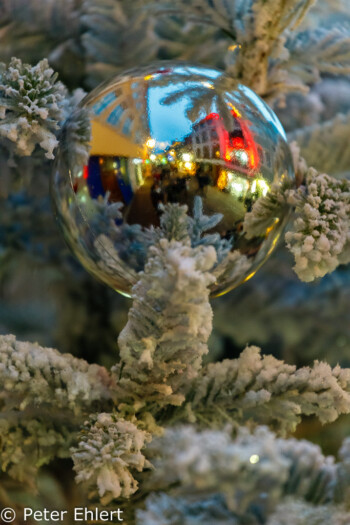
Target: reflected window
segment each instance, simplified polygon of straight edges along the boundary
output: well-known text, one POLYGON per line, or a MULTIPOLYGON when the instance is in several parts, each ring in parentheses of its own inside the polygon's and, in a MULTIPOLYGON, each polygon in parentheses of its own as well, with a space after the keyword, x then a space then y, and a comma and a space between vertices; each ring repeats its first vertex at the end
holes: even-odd
POLYGON ((92 108, 95 115, 100 115, 110 104, 116 100, 116 96, 114 92, 110 92, 112 93, 109 93, 104 97, 97 103, 92 108))
POLYGON ((117 106, 116 106, 110 114, 107 120, 108 123, 112 125, 116 125, 120 119, 124 111, 122 107, 119 105, 117 106))
POLYGON ((131 131, 132 120, 129 116, 125 121, 124 125, 122 130, 123 134, 128 135, 130 135, 131 131))

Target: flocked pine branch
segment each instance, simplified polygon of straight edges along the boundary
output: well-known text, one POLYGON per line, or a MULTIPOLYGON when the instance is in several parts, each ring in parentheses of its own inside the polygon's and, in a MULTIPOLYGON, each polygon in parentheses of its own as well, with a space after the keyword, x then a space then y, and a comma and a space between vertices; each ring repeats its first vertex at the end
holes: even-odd
MULTIPOLYGON (((179 58, 179 59, 195 63, 205 63, 213 65, 222 65, 227 49, 227 39, 215 26, 211 27, 208 25, 199 25, 186 17, 185 21, 181 15, 179 16, 168 16, 165 23, 164 17, 160 17, 157 21, 155 27, 155 32, 159 49, 158 55, 165 56, 169 59, 179 58)), ((152 10, 152 3, 150 3, 151 8, 152 10)))
POLYGON ((82 79, 84 64, 79 41, 81 28, 80 9, 83 0, 63 0, 59 2, 52 0, 17 0, 13 1, 3 0, 0 3, 0 26, 1 42, 0 61, 9 62, 12 56, 20 57, 23 61, 35 62, 47 57, 51 65, 59 69, 61 76, 73 86, 82 79))
MULTIPOLYGON (((236 1, 228 2, 220 0, 215 3, 215 5, 209 0, 196 0, 190 3, 186 2, 183 0, 176 0, 175 4, 164 4, 156 7, 157 13, 161 15, 183 15, 191 21, 215 26, 223 30, 235 38, 236 34, 236 28, 234 24, 239 8, 236 1)), ((241 14, 245 14, 247 12, 247 8, 242 7, 241 14)))
POLYGON ((267 196, 261 198, 255 203, 251 212, 246 215, 244 223, 244 230, 248 238, 262 233, 261 224, 267 224, 279 219, 279 210, 288 205, 295 206, 295 217, 290 229, 285 236, 287 246, 293 255, 296 263, 294 269, 300 279, 306 282, 312 281, 334 271, 341 264, 347 264, 349 260, 350 202, 350 183, 347 179, 340 180, 318 172, 312 168, 308 168, 304 160, 299 157, 299 149, 294 145, 294 162, 297 179, 300 185, 298 189, 285 191, 282 187, 275 186, 267 196))
POLYGON ((289 64, 288 69, 302 78, 307 83, 313 83, 317 82, 322 74, 347 75, 350 73, 350 25, 336 27, 324 27, 313 30, 306 30, 291 34, 286 44, 289 54, 289 64))
POLYGON ((110 413, 100 413, 90 417, 90 420, 86 422, 80 436, 77 447, 72 449, 72 456, 76 473, 76 481, 85 485, 90 491, 88 496, 92 498, 98 496, 102 504, 106 504, 113 500, 121 497, 128 498, 138 490, 138 481, 132 476, 136 472, 140 472, 151 466, 141 451, 151 438, 150 434, 140 429, 130 421, 123 420, 110 413))
POLYGON ((107 77, 126 69, 130 69, 130 65, 144 64, 156 58, 157 42, 154 32, 154 23, 143 8, 145 2, 141 0, 132 3, 119 0, 103 0, 99 2, 92 0, 85 0, 81 14, 84 26, 84 30, 81 38, 86 62, 86 72, 89 85, 94 85, 107 77))
POLYGON ((8 67, 2 64, 0 70, 0 137, 15 144, 15 153, 22 155, 31 155, 38 144, 45 151, 47 158, 53 158, 53 150, 57 147, 58 142, 55 134, 58 128, 58 124, 63 118, 62 104, 66 95, 66 90, 62 83, 57 81, 57 74, 50 68, 45 58, 35 66, 24 64, 18 59, 12 59, 8 67))
POLYGON ((211 331, 212 313, 208 300, 209 294, 209 286, 215 279, 210 272, 216 261, 216 253, 212 246, 201 246, 193 248, 188 244, 162 239, 158 245, 150 248, 148 262, 133 290, 134 303, 129 312, 129 321, 119 337, 121 364, 114 370, 118 378, 118 399, 123 402, 125 410, 140 410, 146 407, 148 411, 158 411, 164 406, 171 404, 182 404, 184 397, 182 390, 186 388, 189 380, 196 376, 201 366, 202 356, 208 352, 207 341, 211 331))
POLYGON ((202 370, 198 378, 193 381, 185 403, 173 412, 174 421, 189 420, 203 426, 221 427, 226 422, 250 425, 267 424, 283 435, 294 431, 303 416, 315 415, 322 423, 332 422, 341 414, 350 413, 350 369, 343 369, 338 366, 333 369, 325 362, 315 362, 313 368, 307 367, 298 369, 293 365, 289 365, 271 356, 261 356, 259 347, 247 347, 236 360, 227 360, 209 365, 202 370))
POLYGON ((290 499, 285 502, 278 505, 274 513, 269 518, 266 525, 327 525, 328 523, 332 523, 332 525, 345 525, 349 522, 350 514, 344 508, 331 505, 323 505, 317 506, 301 501, 290 499))
POLYGON ((69 447, 74 441, 80 426, 88 414, 100 407, 109 407, 112 399, 112 382, 107 370, 97 365, 89 365, 86 361, 75 358, 69 354, 62 354, 53 349, 43 348, 35 344, 18 342, 13 336, 0 336, 0 382, 2 389, 0 404, 0 463, 3 470, 16 477, 21 476, 21 472, 33 473, 36 467, 48 462, 55 456, 67 456, 69 447))
POLYGON ((332 272, 340 264, 349 263, 350 207, 350 182, 346 180, 337 180, 325 174, 320 174, 310 167, 305 178, 305 184, 296 191, 289 194, 289 202, 295 206, 297 216, 294 222, 292 230, 286 233, 286 241, 288 247, 294 256, 296 264, 294 268, 300 279, 308 282, 332 272))
MULTIPOLYGON (((226 362, 201 370, 201 357, 207 350, 206 342, 211 330, 211 311, 208 300, 209 287, 213 279, 210 270, 215 265, 216 253, 212 246, 191 247, 189 237, 182 242, 163 238, 150 251, 148 264, 134 289, 134 305, 130 312, 128 324, 120 336, 121 362, 114 370, 115 385, 111 388, 109 375, 104 370, 38 347, 34 353, 40 360, 34 362, 35 376, 40 362, 45 380, 38 389, 29 372, 19 389, 27 401, 40 406, 40 414, 44 413, 42 403, 52 399, 58 407, 62 407, 62 417, 66 416, 70 400, 78 410, 73 428, 63 426, 50 435, 50 449, 30 454, 37 437, 45 446, 45 440, 39 436, 50 429, 51 420, 43 422, 32 415, 27 420, 21 410, 21 397, 15 405, 15 411, 20 416, 24 431, 16 424, 12 431, 11 448, 3 448, 3 462, 8 466, 10 456, 22 461, 25 453, 32 468, 57 455, 68 455, 68 447, 75 445, 73 453, 78 479, 89 486, 92 497, 98 496, 107 502, 118 495, 130 496, 136 487, 133 471, 141 470, 148 465, 141 450, 148 439, 143 429, 159 433, 159 424, 166 424, 179 418, 202 421, 214 412, 213 421, 229 420, 233 423, 252 418, 266 409, 266 422, 282 431, 292 429, 301 414, 316 414, 324 421, 333 420, 349 406, 348 394, 349 372, 338 368, 332 371, 324 364, 317 365, 314 370, 304 369, 298 371, 272 358, 261 359, 258 350, 248 350, 242 355, 241 362, 226 362), (118 415, 107 415, 88 424, 79 438, 76 427, 104 394, 107 404, 112 395, 119 410, 127 421, 118 415), (52 379, 43 365, 48 361, 63 372, 52 379), (239 388, 236 414, 232 416, 234 388, 239 388), (29 450, 22 451, 23 432, 32 436, 27 441, 29 450), (124 442, 120 429, 130 429, 131 436, 124 442), (92 373, 92 378, 79 374, 80 366, 92 373), (86 401, 86 411, 78 409, 81 403, 79 395, 86 401), (92 393, 100 383, 102 390, 95 399, 92 393), (280 415, 289 408, 295 418, 280 415), (102 384, 96 380, 92 370, 103 377, 102 384), (172 410, 161 410, 170 405, 176 405, 172 410), (140 420, 133 422, 135 412, 140 420), (285 387, 289 381, 290 390, 286 392, 285 387), (176 409, 186 401, 184 408, 176 409), (118 484, 126 490, 118 490, 118 484)), ((9 349, 5 347, 4 377, 12 377, 14 371, 8 358, 9 349)), ((33 351, 33 346, 22 344, 21 355, 33 351)), ((13 393, 14 381, 19 384, 16 373, 9 387, 13 393)), ((24 372, 28 372, 29 361, 25 359, 24 372)), ((3 432, 11 433, 7 422, 3 432)), ((10 344, 11 357, 16 354, 10 344)))
MULTIPOLYGON (((211 311, 208 302, 208 286, 212 280, 211 270, 217 258, 213 246, 193 248, 185 236, 178 240, 162 239, 152 250, 145 270, 134 290, 134 306, 130 314, 128 324, 121 337, 122 363, 114 369, 115 377, 119 382, 117 403, 125 416, 144 410, 154 415, 159 414, 159 405, 178 404, 187 400, 184 417, 203 422, 202 403, 208 405, 218 412, 216 420, 234 419, 225 404, 232 396, 230 372, 236 367, 233 361, 226 366, 213 365, 213 378, 208 369, 201 370, 201 355, 207 351, 206 343, 211 327, 211 311), (195 385, 204 396, 197 395, 195 385), (198 405, 191 407, 197 398, 198 405)), ((12 438, 1 444, 1 464, 19 476, 22 465, 28 465, 29 469, 47 461, 55 455, 67 455, 69 446, 76 440, 76 426, 65 425, 66 419, 57 427, 56 422, 39 420, 30 412, 38 407, 43 410, 48 398, 62 404, 65 414, 70 402, 77 407, 76 424, 80 423, 104 397, 103 405, 110 403, 110 391, 104 381, 98 382, 87 364, 36 347, 33 373, 24 374, 26 381, 18 383, 22 389, 12 407, 6 406, 15 419, 1 420, 2 434, 12 438), (72 370, 77 371, 82 384, 93 382, 84 392, 71 380, 72 370), (65 364, 55 376, 51 370, 61 358, 65 364), (94 387, 101 388, 92 402, 94 387), (56 381, 67 390, 61 393, 56 381), (48 358, 52 365, 42 366, 48 358), (20 403, 28 398, 29 406, 20 403), (40 443, 39 451, 33 448, 40 443)), ((314 369, 292 370, 284 363, 269 360, 264 364, 258 352, 248 352, 241 357, 247 360, 248 369, 258 370, 253 389, 242 373, 239 377, 244 407, 238 402, 237 421, 251 419, 256 410, 266 409, 266 419, 269 424, 285 430, 293 427, 301 414, 315 413, 324 421, 330 421, 348 409, 348 371, 332 370, 326 365, 317 364, 314 369), (292 421, 280 415, 286 406, 293 408, 292 421), (280 392, 288 379, 293 390, 280 392), (264 387, 268 384, 273 392, 264 387)), ((102 414, 95 417, 82 433, 79 445, 75 444, 74 456, 79 480, 91 485, 93 498, 98 495, 107 501, 120 495, 129 496, 136 488, 134 473, 147 465, 142 448, 148 438, 132 422, 118 419, 110 414, 102 414)), ((271 11, 271 2, 257 2, 259 6, 259 17, 254 17, 254 27, 250 33, 246 32, 242 53, 232 69, 267 96, 284 90, 288 80, 278 60, 276 65, 273 60, 268 65, 268 77, 258 78, 246 69, 261 60, 264 45, 269 44, 267 55, 272 57, 274 52, 285 51, 282 38, 273 43, 266 41, 271 13, 276 17, 271 29, 277 31, 289 27, 311 2, 289 2, 290 10, 283 24, 279 4, 271 11), (251 44, 257 38, 256 50, 251 44)), ((348 191, 343 182, 337 185, 325 176, 320 176, 313 202, 307 192, 307 184, 293 195, 298 208, 297 212, 306 218, 307 228, 296 232, 303 235, 292 239, 304 247, 305 235, 309 235, 316 209, 320 214, 317 226, 328 229, 325 234, 333 251, 337 248, 334 233, 338 234, 339 219, 344 220, 341 232, 348 231, 344 210, 348 202, 348 191), (313 206, 311 216, 306 213, 305 203, 313 206), (332 218, 338 211, 337 222, 332 225, 332 218)), ((256 450, 249 457, 249 464, 263 466, 272 477, 270 498, 274 497, 279 486, 274 484, 276 462, 281 459, 298 466, 296 477, 301 481, 307 477, 301 466, 307 456, 315 476, 308 486, 313 495, 319 490, 320 497, 306 497, 307 488, 294 492, 295 479, 290 484, 289 494, 317 503, 327 501, 329 484, 328 477, 333 475, 333 466, 322 463, 321 475, 310 459, 318 455, 302 446, 301 454, 303 461, 298 461, 293 451, 285 453, 278 449, 278 454, 273 461, 267 453, 267 461, 260 461, 265 453, 264 446, 271 447, 275 453, 275 441, 257 433, 256 439, 249 442, 256 450)), ((227 468, 225 480, 221 480, 211 452, 202 455, 197 453, 194 462, 188 464, 198 467, 192 481, 200 482, 198 471, 205 474, 200 491, 211 490, 214 479, 222 494, 196 503, 202 522, 233 523, 240 517, 236 504, 231 475, 227 468), (206 513, 209 507, 212 513, 215 502, 222 516, 211 520, 206 513)), ((312 515, 312 504, 293 500, 281 503, 269 518, 269 525, 282 522, 303 524, 314 516, 323 524, 330 520, 330 511, 334 523, 347 523, 348 517, 340 508, 318 507, 312 515)), ((165 515, 170 509, 178 513, 178 523, 185 524, 188 515, 197 515, 193 502, 187 498, 188 486, 191 482, 191 474, 184 468, 179 475, 184 479, 185 494, 181 494, 182 503, 174 496, 159 496, 166 504, 154 519, 161 519, 161 525, 167 523, 165 515)), ((261 480, 263 471, 251 470, 251 477, 240 474, 243 489, 239 494, 242 511, 252 516, 250 501, 254 502, 257 494, 256 488, 261 480)), ((30 372, 30 365, 20 359, 13 365, 6 349, 6 363, 2 370, 6 377, 16 372, 17 368, 30 372)), ((229 450, 232 444, 228 439, 225 454, 216 456, 226 467, 231 456, 236 457, 238 452, 229 450)), ((346 488, 348 471, 345 462, 339 468, 346 488)), ((272 499, 261 501, 258 493, 258 510, 268 508, 272 499)), ((248 13, 249 4, 242 4, 237 23, 248 13)), ((168 475, 170 462, 168 449, 163 470, 168 475)), ((202 444, 200 437, 194 432, 191 441, 191 454, 193 449, 193 441, 202 444)), ((185 460, 174 453, 175 461, 183 468, 185 460)), ((332 47, 335 54, 341 49, 341 39, 332 47)), ((271 200, 267 206, 269 213, 276 211, 271 200)), ((11 356, 18 357, 10 339, 11 356)), ((315 260, 307 263, 315 274, 315 260)), ((340 65, 344 57, 329 53, 326 58, 340 56, 340 65)), ((218 432, 213 441, 223 443, 218 432)), ((149 516, 142 515, 142 523, 148 523, 149 516)), ((343 445, 344 458, 348 458, 347 447, 343 445)), ((313 228, 310 235, 317 237, 318 230, 313 228)), ((316 182, 306 177, 304 181, 311 185, 316 182)), ((162 422, 167 423, 167 414, 162 413, 162 422)), ((241 462, 240 464, 245 475, 247 465, 241 462)), ((242 456, 246 445, 242 444, 240 451, 242 456)), ((229 5, 218 0, 217 6, 229 5)), ((265 55, 261 67, 266 69, 265 55)), ((110 376, 103 370, 108 384, 110 376)), ((244 19, 252 25, 251 16, 244 19)), ((262 219, 264 207, 258 212, 262 219)), ((161 459, 157 467, 162 471, 161 459)), ((41 114, 46 113, 42 105, 41 114)), ((339 262, 342 257, 336 253, 339 262)))
POLYGON ((2 20, 12 24, 22 24, 27 27, 28 31, 32 30, 32 32, 37 34, 41 32, 45 33, 53 38, 60 38, 69 37, 78 32, 78 28, 80 24, 78 16, 79 12, 77 8, 80 4, 80 0, 63 0, 58 3, 53 0, 32 0, 28 2, 25 0, 17 0, 13 1, 3 0, 1 3, 1 10, 2 20))
POLYGON ((347 139, 350 132, 350 113, 338 115, 331 120, 313 125, 296 131, 289 135, 290 141, 295 140, 299 145, 301 154, 306 160, 309 165, 317 169, 330 175, 335 175, 348 174, 350 171, 350 156, 347 139))
POLYGON ((257 2, 227 2, 220 0, 214 4, 208 0, 200 0, 189 4, 181 0, 176 2, 156 9, 162 14, 177 14, 181 12, 188 15, 195 21, 207 24, 216 25, 232 38, 237 52, 229 55, 229 62, 227 70, 228 75, 250 87, 260 95, 266 98, 272 98, 284 91, 306 89, 301 80, 288 73, 288 63, 289 51, 285 46, 287 31, 294 28, 298 25, 314 2, 314 0, 294 0, 290 2, 257 0, 257 2))
POLYGON ((205 498, 210 494, 222 494, 227 508, 239 518, 247 517, 254 510, 262 515, 269 513, 281 496, 281 490, 288 477, 288 462, 276 448, 275 436, 263 428, 258 429, 254 435, 241 428, 235 441, 231 438, 229 431, 215 431, 207 430, 199 433, 192 425, 167 430, 164 436, 153 441, 149 447, 151 457, 155 468, 149 483, 154 485, 160 490, 168 490, 172 487, 180 487, 173 492, 190 498, 196 496, 197 501, 205 498), (264 493, 263 486, 269 487, 268 496, 264 493))
POLYGON ((61 151, 71 169, 77 172, 81 169, 81 167, 87 165, 90 150, 91 138, 91 128, 90 115, 88 109, 78 106, 85 94, 83 90, 78 89, 73 93, 71 97, 67 97, 64 106, 64 123, 61 130, 60 141, 61 151))
POLYGON ((155 487, 158 493, 150 495, 146 500, 145 510, 137 510, 137 524, 153 525, 198 524, 205 522, 223 524, 242 523, 276 525, 282 523, 289 525, 310 523, 310 519, 315 516, 315 524, 326 525, 332 515, 332 523, 346 525, 350 516, 346 509, 346 494, 337 500, 336 494, 340 479, 339 472, 343 471, 346 460, 343 456, 338 464, 334 464, 334 458, 323 456, 319 447, 305 441, 278 439, 264 427, 259 427, 251 434, 241 427, 233 440, 229 430, 197 432, 192 426, 166 430, 164 437, 156 439, 148 448, 155 468, 148 481, 148 488, 155 487), (282 516, 282 510, 290 509, 291 516, 282 516))

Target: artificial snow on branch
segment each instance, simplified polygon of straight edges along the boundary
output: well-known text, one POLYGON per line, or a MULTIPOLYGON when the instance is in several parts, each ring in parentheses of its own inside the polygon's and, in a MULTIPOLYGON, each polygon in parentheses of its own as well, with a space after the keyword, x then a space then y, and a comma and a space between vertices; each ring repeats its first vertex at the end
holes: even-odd
POLYGON ((29 411, 18 414, 12 412, 0 413, 0 470, 6 473, 12 478, 33 487, 36 485, 36 476, 39 468, 47 464, 55 458, 70 458, 69 448, 76 443, 76 438, 79 426, 71 421, 69 416, 65 418, 55 413, 54 421, 50 421, 50 414, 44 410, 41 415, 33 416, 29 411))
POLYGON ((13 336, 0 336, 0 382, 2 389, 0 400, 0 463, 3 470, 16 477, 22 472, 33 473, 37 467, 47 462, 56 456, 66 456, 85 417, 91 412, 100 407, 111 407, 113 391, 111 379, 106 369, 97 365, 89 365, 86 361, 75 358, 69 354, 62 354, 50 348, 43 348, 36 344, 20 342, 13 336))
POLYGON ((248 425, 267 424, 282 435, 294 431, 302 416, 316 415, 322 423, 332 422, 342 414, 350 413, 350 369, 343 369, 338 366, 333 369, 326 363, 316 362, 313 368, 306 367, 298 369, 293 365, 289 365, 271 356, 262 356, 258 347, 247 347, 236 360, 228 360, 208 365, 193 382, 187 397, 187 403, 173 412, 173 421, 188 420, 202 426, 208 426, 219 428, 227 421, 233 424, 244 424, 248 425))
POLYGON ((297 189, 291 190, 275 185, 269 194, 258 199, 251 211, 245 216, 244 229, 248 238, 263 234, 262 225, 268 225, 279 219, 280 210, 289 205, 295 207, 295 216, 289 231, 285 235, 287 246, 293 255, 295 260, 294 270, 302 281, 309 282, 333 272, 341 264, 347 264, 350 260, 349 242, 350 238, 350 183, 347 179, 339 180, 322 173, 318 173, 314 168, 308 168, 304 160, 299 157, 299 149, 294 143, 293 150, 294 162, 297 180, 300 185, 297 189))
POLYGON ((61 152, 70 169, 79 171, 81 167, 88 164, 91 142, 91 128, 90 115, 88 109, 78 106, 85 94, 83 90, 76 90, 71 97, 67 98, 64 105, 65 120, 61 130, 60 139, 60 144, 61 152))
POLYGON ((348 147, 348 137, 350 133, 350 113, 345 114, 339 114, 331 120, 300 129, 289 134, 289 140, 295 140, 300 148, 300 153, 306 160, 308 165, 330 175, 335 175, 348 174, 350 171, 350 150, 348 147))
POLYGON ((111 379, 106 369, 95 364, 89 365, 86 361, 75 358, 69 354, 63 354, 53 349, 40 347, 39 345, 17 341, 14 336, 0 336, 0 382, 3 388, 0 405, 2 411, 11 410, 23 410, 29 407, 53 406, 57 409, 68 409, 77 415, 86 413, 92 407, 94 402, 103 402, 111 399, 111 379))
POLYGON ((206 523, 215 523, 226 525, 240 523, 275 525, 282 523, 289 525, 310 523, 312 516, 316 517, 314 524, 327 525, 331 515, 335 519, 334 523, 348 524, 350 516, 345 507, 347 494, 338 499, 336 495, 339 482, 339 474, 344 468, 344 458, 336 465, 332 456, 325 457, 318 446, 304 441, 278 438, 264 427, 259 427, 252 433, 241 427, 233 440, 230 428, 219 431, 197 431, 192 427, 177 427, 166 431, 163 437, 155 439, 147 449, 155 467, 146 482, 146 487, 156 489, 158 493, 147 497, 144 510, 137 511, 137 525, 184 525, 206 523), (292 518, 285 516, 281 522, 283 509, 290 509, 292 518))
POLYGON ((294 222, 292 230, 286 233, 286 241, 288 247, 294 256, 296 262, 294 269, 301 280, 308 282, 312 281, 334 271, 339 264, 344 264, 350 261, 349 243, 350 239, 350 182, 346 180, 337 180, 325 174, 321 174, 311 167, 305 176, 305 184, 296 191, 289 193, 288 201, 295 207, 297 216, 294 222))
POLYGON ((89 498, 98 496, 102 504, 107 504, 114 499, 119 497, 128 498, 137 491, 138 483, 132 474, 151 467, 141 450, 150 439, 151 435, 145 431, 141 430, 132 422, 120 419, 116 415, 109 413, 100 413, 93 416, 86 422, 78 439, 78 445, 71 450, 76 474, 76 482, 85 484, 89 489, 89 498))
MULTIPOLYGON (((307 86, 303 83, 303 79, 298 79, 293 71, 294 62, 290 56, 290 52, 287 46, 287 36, 291 29, 295 29, 302 20, 315 0, 294 0, 287 2, 280 0, 261 0, 244 2, 217 0, 214 4, 209 0, 200 0, 189 3, 182 0, 177 0, 170 5, 157 6, 156 11, 160 14, 181 14, 189 16, 195 22, 214 25, 223 30, 233 40, 234 45, 229 48, 227 71, 229 76, 250 87, 260 95, 267 99, 272 99, 284 92, 296 90, 307 91, 307 86)), ((339 52, 339 60, 345 59, 339 52)), ((304 70, 302 64, 299 70, 304 70)), ((307 40, 304 36, 303 43, 307 40)))
POLYGON ((276 510, 269 518, 266 525, 327 525, 331 523, 333 525, 348 525, 350 518, 350 513, 345 510, 341 507, 330 505, 327 506, 323 505, 317 506, 301 501, 293 499, 287 499, 286 501, 277 506, 276 510))
POLYGON ((133 291, 134 303, 129 312, 128 323, 119 336, 118 343, 120 348, 121 362, 114 371, 118 378, 118 399, 129 405, 129 411, 135 403, 135 411, 152 404, 155 411, 168 404, 182 404, 184 397, 182 390, 186 388, 190 379, 196 376, 201 366, 202 356, 208 352, 207 343, 211 330, 212 322, 212 312, 209 302, 209 286, 215 279, 210 272, 216 261, 216 252, 212 246, 200 246, 192 248, 188 237, 188 245, 174 240, 161 239, 157 245, 150 248, 148 261, 133 291))
POLYGON ((42 149, 46 151, 46 157, 52 159, 54 150, 58 144, 55 134, 59 121, 63 119, 62 104, 66 95, 66 90, 62 83, 57 81, 57 74, 50 68, 46 59, 33 66, 22 64, 21 60, 13 58, 7 68, 3 63, 0 68, 0 136, 15 143, 15 152, 21 155, 31 155, 36 145, 40 145, 42 149))
POLYGON ((299 75, 305 82, 314 83, 320 80, 321 74, 346 75, 350 74, 350 29, 348 25, 337 27, 319 28, 312 30, 301 31, 290 35, 286 45, 289 51, 289 69, 299 75))

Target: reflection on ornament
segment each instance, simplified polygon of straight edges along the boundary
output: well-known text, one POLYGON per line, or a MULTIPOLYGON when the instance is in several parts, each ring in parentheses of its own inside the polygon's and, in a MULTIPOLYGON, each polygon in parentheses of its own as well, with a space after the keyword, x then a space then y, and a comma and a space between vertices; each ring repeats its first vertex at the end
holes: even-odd
POLYGON ((251 464, 255 464, 259 462, 260 460, 260 459, 259 455, 255 454, 251 455, 249 460, 251 464))
POLYGON ((288 213, 284 210, 282 218, 271 217, 262 234, 248 239, 243 228, 245 218, 257 201, 268 195, 273 184, 294 185, 294 177, 291 156, 282 127, 272 110, 246 86, 237 85, 230 91, 226 91, 227 80, 222 72, 204 67, 171 64, 166 66, 150 66, 147 70, 129 71, 96 89, 84 100, 76 115, 88 110, 91 135, 87 163, 83 163, 68 129, 63 133, 52 186, 58 216, 67 241, 84 266, 100 279, 122 293, 128 294, 145 264, 148 248, 165 233, 160 228, 163 214, 179 213, 174 205, 185 205, 181 213, 187 212, 186 224, 192 244, 213 244, 217 251, 218 261, 214 271, 217 279, 212 288, 212 295, 220 295, 251 277, 271 252, 286 222, 288 213))

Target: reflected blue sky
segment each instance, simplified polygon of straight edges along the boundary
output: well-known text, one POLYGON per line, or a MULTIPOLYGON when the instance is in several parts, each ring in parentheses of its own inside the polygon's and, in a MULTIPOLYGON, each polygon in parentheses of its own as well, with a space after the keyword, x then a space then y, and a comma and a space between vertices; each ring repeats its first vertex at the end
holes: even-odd
POLYGON ((168 87, 150 87, 148 91, 148 103, 149 119, 150 135, 158 142, 165 142, 169 145, 176 141, 181 141, 191 132, 192 126, 192 122, 186 117, 186 110, 190 102, 189 97, 182 97, 179 101, 169 105, 161 102, 164 97, 173 93, 179 89, 179 84, 168 87))
MULTIPOLYGON (((176 141, 181 141, 191 132, 193 124, 190 119, 186 117, 186 111, 192 104, 191 98, 187 96, 183 96, 180 100, 168 105, 161 101, 169 95, 175 93, 180 89, 193 86, 194 92, 199 81, 191 81, 191 75, 200 75, 205 81, 219 77, 222 73, 218 70, 202 67, 183 67, 179 66, 174 68, 172 74, 188 74, 189 81, 185 83, 184 81, 167 86, 154 86, 150 85, 148 91, 148 104, 150 135, 158 142, 165 142, 169 145, 176 141)), ((203 112, 202 119, 207 115, 203 112)))

